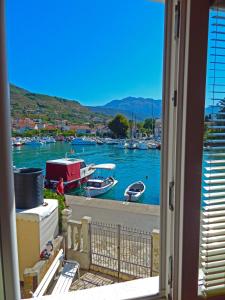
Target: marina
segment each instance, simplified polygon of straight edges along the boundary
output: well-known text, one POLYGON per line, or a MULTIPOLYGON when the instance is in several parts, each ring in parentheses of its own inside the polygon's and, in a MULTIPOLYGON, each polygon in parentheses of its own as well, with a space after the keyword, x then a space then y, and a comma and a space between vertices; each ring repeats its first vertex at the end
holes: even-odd
MULTIPOLYGON (((124 192, 131 183, 138 181, 142 181, 146 186, 146 191, 140 198, 138 202, 146 204, 159 205, 160 173, 160 151, 156 149, 149 149, 145 151, 138 149, 129 149, 119 148, 118 144, 112 144, 112 140, 107 140, 107 143, 100 145, 77 145, 73 146, 68 142, 45 143, 45 144, 33 146, 27 145, 13 147, 13 163, 17 168, 32 167, 42 168, 46 173, 46 161, 50 160, 61 159, 64 157, 72 157, 78 159, 83 159, 87 165, 94 164, 98 164, 111 163, 116 164, 115 177, 118 181, 116 185, 106 193, 97 197, 100 198, 120 201, 124 201, 124 192)), ((70 192, 70 194, 85 196, 85 190, 82 188, 78 188, 70 192)))

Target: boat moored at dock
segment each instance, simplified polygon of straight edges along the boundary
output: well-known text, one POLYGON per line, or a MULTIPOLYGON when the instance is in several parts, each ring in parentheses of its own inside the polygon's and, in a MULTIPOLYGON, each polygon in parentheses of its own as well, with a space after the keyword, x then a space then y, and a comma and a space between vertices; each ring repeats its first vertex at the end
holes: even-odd
POLYGON ((67 158, 61 158, 63 159, 48 160, 46 163, 46 175, 45 186, 48 188, 55 188, 60 179, 63 178, 63 181, 65 192, 78 187, 82 184, 86 182, 95 171, 92 164, 87 166, 83 159, 67 158))
POLYGON ((138 181, 133 183, 127 187, 124 193, 124 197, 126 201, 133 202, 137 202, 141 196, 142 196, 145 191, 146 188, 144 183, 142 181, 138 181))
POLYGON ((116 146, 118 148, 122 149, 126 149, 128 147, 128 143, 125 141, 121 140, 116 146))
POLYGON ((139 141, 137 145, 137 148, 141 150, 148 150, 149 149, 147 143, 143 141, 139 141))
POLYGON ((77 138, 79 137, 75 138, 71 141, 71 145, 96 145, 97 143, 94 139, 88 138, 77 138))
POLYGON ((43 142, 37 139, 30 139, 32 140, 27 140, 25 143, 25 145, 34 146, 40 146, 44 144, 43 142))
MULTIPOLYGON (((85 195, 88 197, 95 197, 106 193, 114 187, 118 182, 113 176, 94 176, 96 177, 90 179, 87 181, 87 185, 84 189, 85 191, 85 195)), ((107 164, 101 164, 93 166, 92 168, 96 170, 106 170, 110 171, 114 170, 116 166, 115 164, 109 164, 111 163, 107 164)))
POLYGON ((127 148, 132 150, 137 148, 137 144, 134 140, 130 140, 132 141, 129 141, 127 148))

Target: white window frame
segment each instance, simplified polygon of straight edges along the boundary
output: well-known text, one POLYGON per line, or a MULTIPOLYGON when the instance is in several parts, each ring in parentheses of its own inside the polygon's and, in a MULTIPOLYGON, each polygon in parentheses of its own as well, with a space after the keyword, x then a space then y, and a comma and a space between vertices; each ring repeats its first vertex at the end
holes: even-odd
MULTIPOLYGON (((154 296, 144 297, 135 299, 166 299, 169 293, 173 300, 197 300, 199 235, 200 222, 201 172, 203 124, 205 93, 207 51, 209 0, 180 0, 180 23, 179 38, 174 39, 175 16, 174 10, 177 0, 167 0, 165 6, 165 31, 164 54, 163 109, 163 141, 161 167, 162 180, 161 185, 161 252, 159 294, 154 296), (172 286, 168 286, 168 278, 170 273, 171 265, 173 270, 172 286), (170 211, 168 202, 169 194, 172 196, 174 210, 170 211), (175 90, 177 90, 177 105, 175 108, 172 100, 175 90), (171 181, 175 182, 173 193, 169 193, 169 187, 171 181), (172 259, 172 265, 168 264, 170 255, 172 259)), ((0 263, 3 284, 4 300, 20 299, 17 253, 15 214, 15 208, 13 190, 13 179, 10 134, 10 108, 7 79, 5 45, 5 0, 0 0, 0 126, 0 135, 1 139, 0 150, 1 163, 0 174, 0 263)))
POLYGON ((18 268, 16 228, 15 207, 13 181, 11 144, 10 135, 11 137, 10 106, 7 82, 5 40, 5 2, 2 0, 0 2, 0 135, 1 139, 0 150, 1 163, 0 180, 0 245, 1 262, 0 265, 3 270, 0 270, 2 277, 1 279, 3 288, 0 292, 4 294, 3 299, 19 299, 20 295, 18 268))
POLYGON ((174 200, 175 204, 174 219, 174 248, 173 252, 174 258, 174 279, 172 295, 172 299, 193 300, 201 299, 198 295, 199 248, 200 217, 201 203, 201 181, 204 121, 205 93, 208 37, 208 26, 210 1, 206 0, 190 0, 188 1, 180 1, 181 5, 180 14, 180 35, 178 49, 178 57, 177 106, 177 123, 175 165, 175 183, 174 200))

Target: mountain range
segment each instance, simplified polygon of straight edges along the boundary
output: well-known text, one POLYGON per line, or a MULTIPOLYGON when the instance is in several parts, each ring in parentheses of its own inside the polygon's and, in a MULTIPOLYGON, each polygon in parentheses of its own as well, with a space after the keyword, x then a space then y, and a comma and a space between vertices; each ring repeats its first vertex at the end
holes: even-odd
MULTIPOLYGON (((123 114, 129 119, 135 119, 138 121, 142 121, 147 118, 160 118, 162 109, 162 100, 155 100, 151 98, 135 97, 129 97, 119 100, 113 100, 102 106, 85 106, 74 100, 68 100, 63 98, 46 95, 43 94, 33 93, 27 90, 11 84, 10 86, 11 112, 12 117, 17 118, 21 118, 28 117, 32 119, 40 119, 54 124, 56 120, 67 120, 72 123, 80 124, 92 121, 96 123, 105 123, 112 117, 119 113, 123 114)), ((219 106, 208 106, 205 111, 205 114, 208 115, 213 112, 218 112, 220 108, 219 106)))
MULTIPOLYGON (((155 100, 151 98, 133 97, 129 97, 119 100, 114 100, 102 106, 89 106, 89 109, 93 111, 93 112, 102 113, 106 115, 114 116, 119 113, 124 114, 129 120, 135 117, 138 121, 142 121, 147 118, 160 118, 162 110, 162 100, 155 100)), ((209 115, 213 113, 218 113, 222 106, 217 105, 213 106, 211 105, 205 108, 205 115, 209 115)))
POLYGON ((138 121, 142 121, 147 118, 159 118, 161 115, 162 105, 162 101, 160 100, 155 100, 151 98, 135 97, 126 97, 126 98, 119 100, 114 100, 102 106, 88 106, 88 108, 94 112, 112 116, 116 115, 118 113, 124 114, 128 119, 136 118, 138 121))

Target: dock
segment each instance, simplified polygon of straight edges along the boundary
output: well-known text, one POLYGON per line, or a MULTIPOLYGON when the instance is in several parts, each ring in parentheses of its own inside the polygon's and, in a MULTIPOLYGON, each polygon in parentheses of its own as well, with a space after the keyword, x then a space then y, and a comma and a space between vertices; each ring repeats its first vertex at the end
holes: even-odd
POLYGON ((92 219, 94 221, 113 224, 120 224, 125 226, 137 228, 141 230, 147 231, 151 231, 154 229, 159 229, 160 223, 160 205, 151 205, 139 203, 128 202, 105 199, 93 198, 89 198, 81 196, 65 195, 67 204, 71 207, 72 211, 72 218, 76 220, 80 220, 83 216, 90 216, 92 219))

